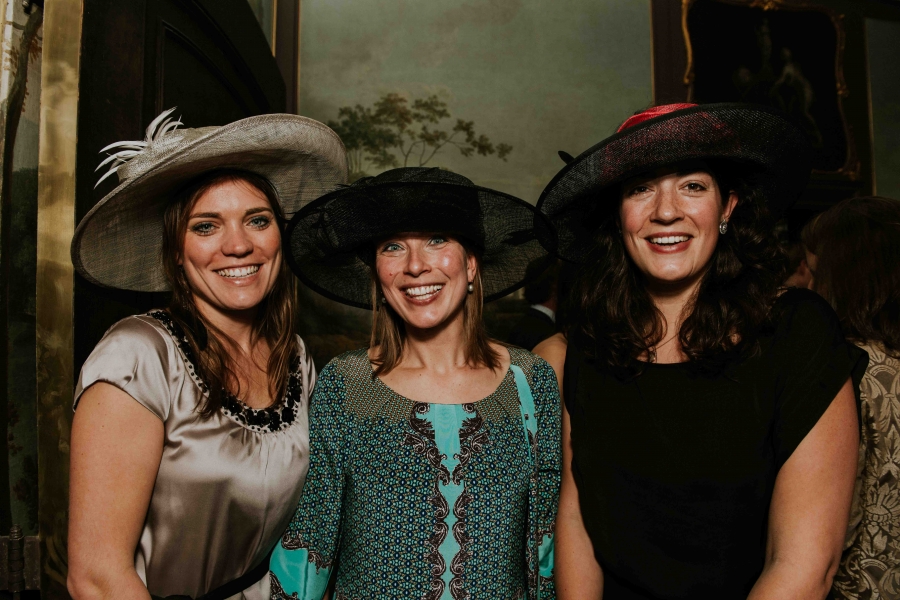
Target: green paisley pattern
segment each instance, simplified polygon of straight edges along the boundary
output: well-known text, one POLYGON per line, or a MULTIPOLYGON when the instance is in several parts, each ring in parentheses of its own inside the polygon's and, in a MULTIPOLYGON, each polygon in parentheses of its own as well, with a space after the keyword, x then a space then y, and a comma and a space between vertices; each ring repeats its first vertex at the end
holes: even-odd
POLYGON ((558 497, 560 459, 558 386, 552 369, 542 359, 519 349, 510 349, 512 362, 523 370, 535 400, 539 430, 534 443, 536 463, 534 470, 528 456, 515 382, 511 370, 494 393, 476 403, 460 405, 418 403, 397 394, 373 376, 365 349, 340 355, 321 371, 310 408, 311 462, 304 493, 294 517, 271 559, 272 598, 319 599, 336 568, 334 598, 379 598, 453 600, 536 598, 539 584, 541 600, 551 600, 556 597, 545 548, 551 548, 558 497), (537 539, 529 541, 529 531, 534 531, 537 539), (542 557, 533 552, 540 545, 542 557))
POLYGON ((900 389, 900 360, 889 355, 877 343, 860 346, 869 354, 869 365, 860 386, 861 402, 861 435, 857 487, 851 512, 849 529, 841 564, 835 578, 833 589, 835 598, 859 600, 900 600, 900 405, 897 400, 900 389))

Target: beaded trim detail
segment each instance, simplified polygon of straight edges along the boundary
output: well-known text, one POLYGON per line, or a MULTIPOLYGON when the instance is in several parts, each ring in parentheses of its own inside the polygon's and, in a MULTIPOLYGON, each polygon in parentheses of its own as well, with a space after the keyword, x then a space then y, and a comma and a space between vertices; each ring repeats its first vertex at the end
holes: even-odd
MULTIPOLYGON (((228 391, 223 389, 222 411, 233 421, 246 428, 259 433, 277 432, 289 428, 296 419, 301 404, 302 382, 299 355, 292 360, 289 378, 285 395, 280 401, 265 409, 255 409, 248 406, 228 391)), ((205 396, 210 388, 201 378, 195 368, 196 358, 183 330, 171 317, 167 311, 155 310, 146 314, 161 323, 173 338, 182 354, 191 377, 205 396)))

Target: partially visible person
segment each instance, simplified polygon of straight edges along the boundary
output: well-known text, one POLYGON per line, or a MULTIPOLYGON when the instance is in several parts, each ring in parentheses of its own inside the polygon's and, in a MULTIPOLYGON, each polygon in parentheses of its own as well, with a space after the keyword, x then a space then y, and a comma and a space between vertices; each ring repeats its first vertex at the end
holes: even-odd
POLYGON ((337 356, 322 371, 310 405, 311 461, 308 480, 294 518, 271 557, 272 599, 320 600, 333 576, 335 599, 386 600, 505 599, 554 600, 553 541, 559 486, 559 393, 551 366, 531 353, 489 340, 482 319, 482 303, 504 296, 526 283, 528 263, 548 258, 533 235, 534 207, 516 198, 478 186, 462 176, 441 169, 399 168, 357 182, 314 201, 291 220, 286 235, 292 266, 300 279, 325 296, 349 305, 373 310, 371 346, 337 356))
POLYGON ((788 244, 785 249, 788 259, 788 266, 787 271, 789 274, 784 283, 784 287, 794 287, 808 289, 812 276, 807 263, 805 247, 803 243, 799 241, 795 241, 788 244))
POLYGON ((851 600, 892 600, 900 597, 900 402, 897 395, 900 391, 900 201, 881 196, 848 199, 822 213, 804 229, 802 236, 813 272, 810 288, 822 295, 836 311, 846 336, 869 354, 869 364, 860 386, 861 404, 861 430, 857 484, 852 506, 844 553, 834 583, 833 593, 836 598, 851 600))
POLYGON ((706 598, 721 600, 821 600, 827 596, 841 551, 853 490, 858 440, 855 389, 865 367, 864 352, 846 342, 832 308, 809 290, 783 290, 785 256, 773 232, 775 219, 796 200, 808 180, 811 149, 801 132, 773 110, 749 105, 662 105, 633 115, 614 134, 571 161, 545 189, 537 206, 553 223, 556 235, 538 235, 557 256, 583 264, 574 287, 567 336, 552 337, 534 349, 557 370, 565 400, 562 423, 563 468, 556 536, 556 586, 561 600, 672 600, 706 598))
POLYGON ((168 307, 121 320, 109 329, 82 367, 75 392, 71 445, 68 563, 68 590, 75 600, 177 598, 252 600, 268 598, 268 556, 290 518, 303 487, 309 461, 308 406, 316 375, 313 363, 295 329, 295 281, 283 262, 281 232, 286 215, 345 180, 347 171, 344 147, 334 132, 316 121, 293 115, 264 115, 217 127, 180 130, 168 111, 151 123, 145 141, 116 143, 117 152, 105 161, 122 182, 80 221, 72 243, 72 260, 79 273, 93 284, 136 291, 173 293, 168 307))
POLYGON ((555 263, 548 265, 546 258, 541 258, 529 265, 529 270, 541 272, 524 287, 524 296, 530 307, 526 313, 514 326, 507 339, 509 343, 530 351, 541 341, 550 337, 557 332, 558 290, 559 264, 555 263))

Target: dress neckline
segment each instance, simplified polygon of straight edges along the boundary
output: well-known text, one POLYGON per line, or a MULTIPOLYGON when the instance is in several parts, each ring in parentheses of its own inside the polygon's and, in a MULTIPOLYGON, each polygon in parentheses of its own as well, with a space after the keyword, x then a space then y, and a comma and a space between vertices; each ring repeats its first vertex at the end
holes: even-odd
MULTIPOLYGON (((301 403, 303 389, 300 357, 296 354, 292 360, 286 391, 282 398, 268 407, 257 409, 250 407, 227 390, 223 390, 222 411, 228 418, 245 428, 258 433, 272 433, 286 430, 295 422, 301 403)), ((191 377, 204 396, 208 395, 209 388, 195 368, 196 358, 183 330, 167 311, 156 309, 146 314, 160 323, 174 340, 191 377)))
POLYGON ((364 357, 370 366, 372 379, 379 386, 398 398, 412 403, 431 406, 474 406, 479 405, 497 396, 507 380, 512 376, 512 372, 511 368, 514 364, 512 357, 512 352, 507 348, 510 358, 510 363, 499 383, 491 393, 484 397, 474 401, 470 402, 448 403, 423 401, 410 398, 399 393, 384 382, 380 377, 376 376, 371 362, 368 357, 368 349, 364 349, 364 357))

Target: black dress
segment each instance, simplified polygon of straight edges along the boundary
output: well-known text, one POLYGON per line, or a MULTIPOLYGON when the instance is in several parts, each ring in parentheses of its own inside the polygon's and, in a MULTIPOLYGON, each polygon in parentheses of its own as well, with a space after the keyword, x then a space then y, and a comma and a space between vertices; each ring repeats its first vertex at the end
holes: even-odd
POLYGON ((761 337, 761 353, 731 365, 716 377, 695 374, 688 364, 648 364, 642 374, 625 381, 586 359, 575 343, 569 346, 566 364, 566 405, 571 418, 574 478, 578 488, 582 515, 604 575, 604 600, 745 599, 764 566, 768 509, 778 471, 822 415, 850 375, 857 387, 867 365, 867 355, 844 340, 835 314, 824 300, 807 290, 789 290, 775 302, 775 327, 761 337))

